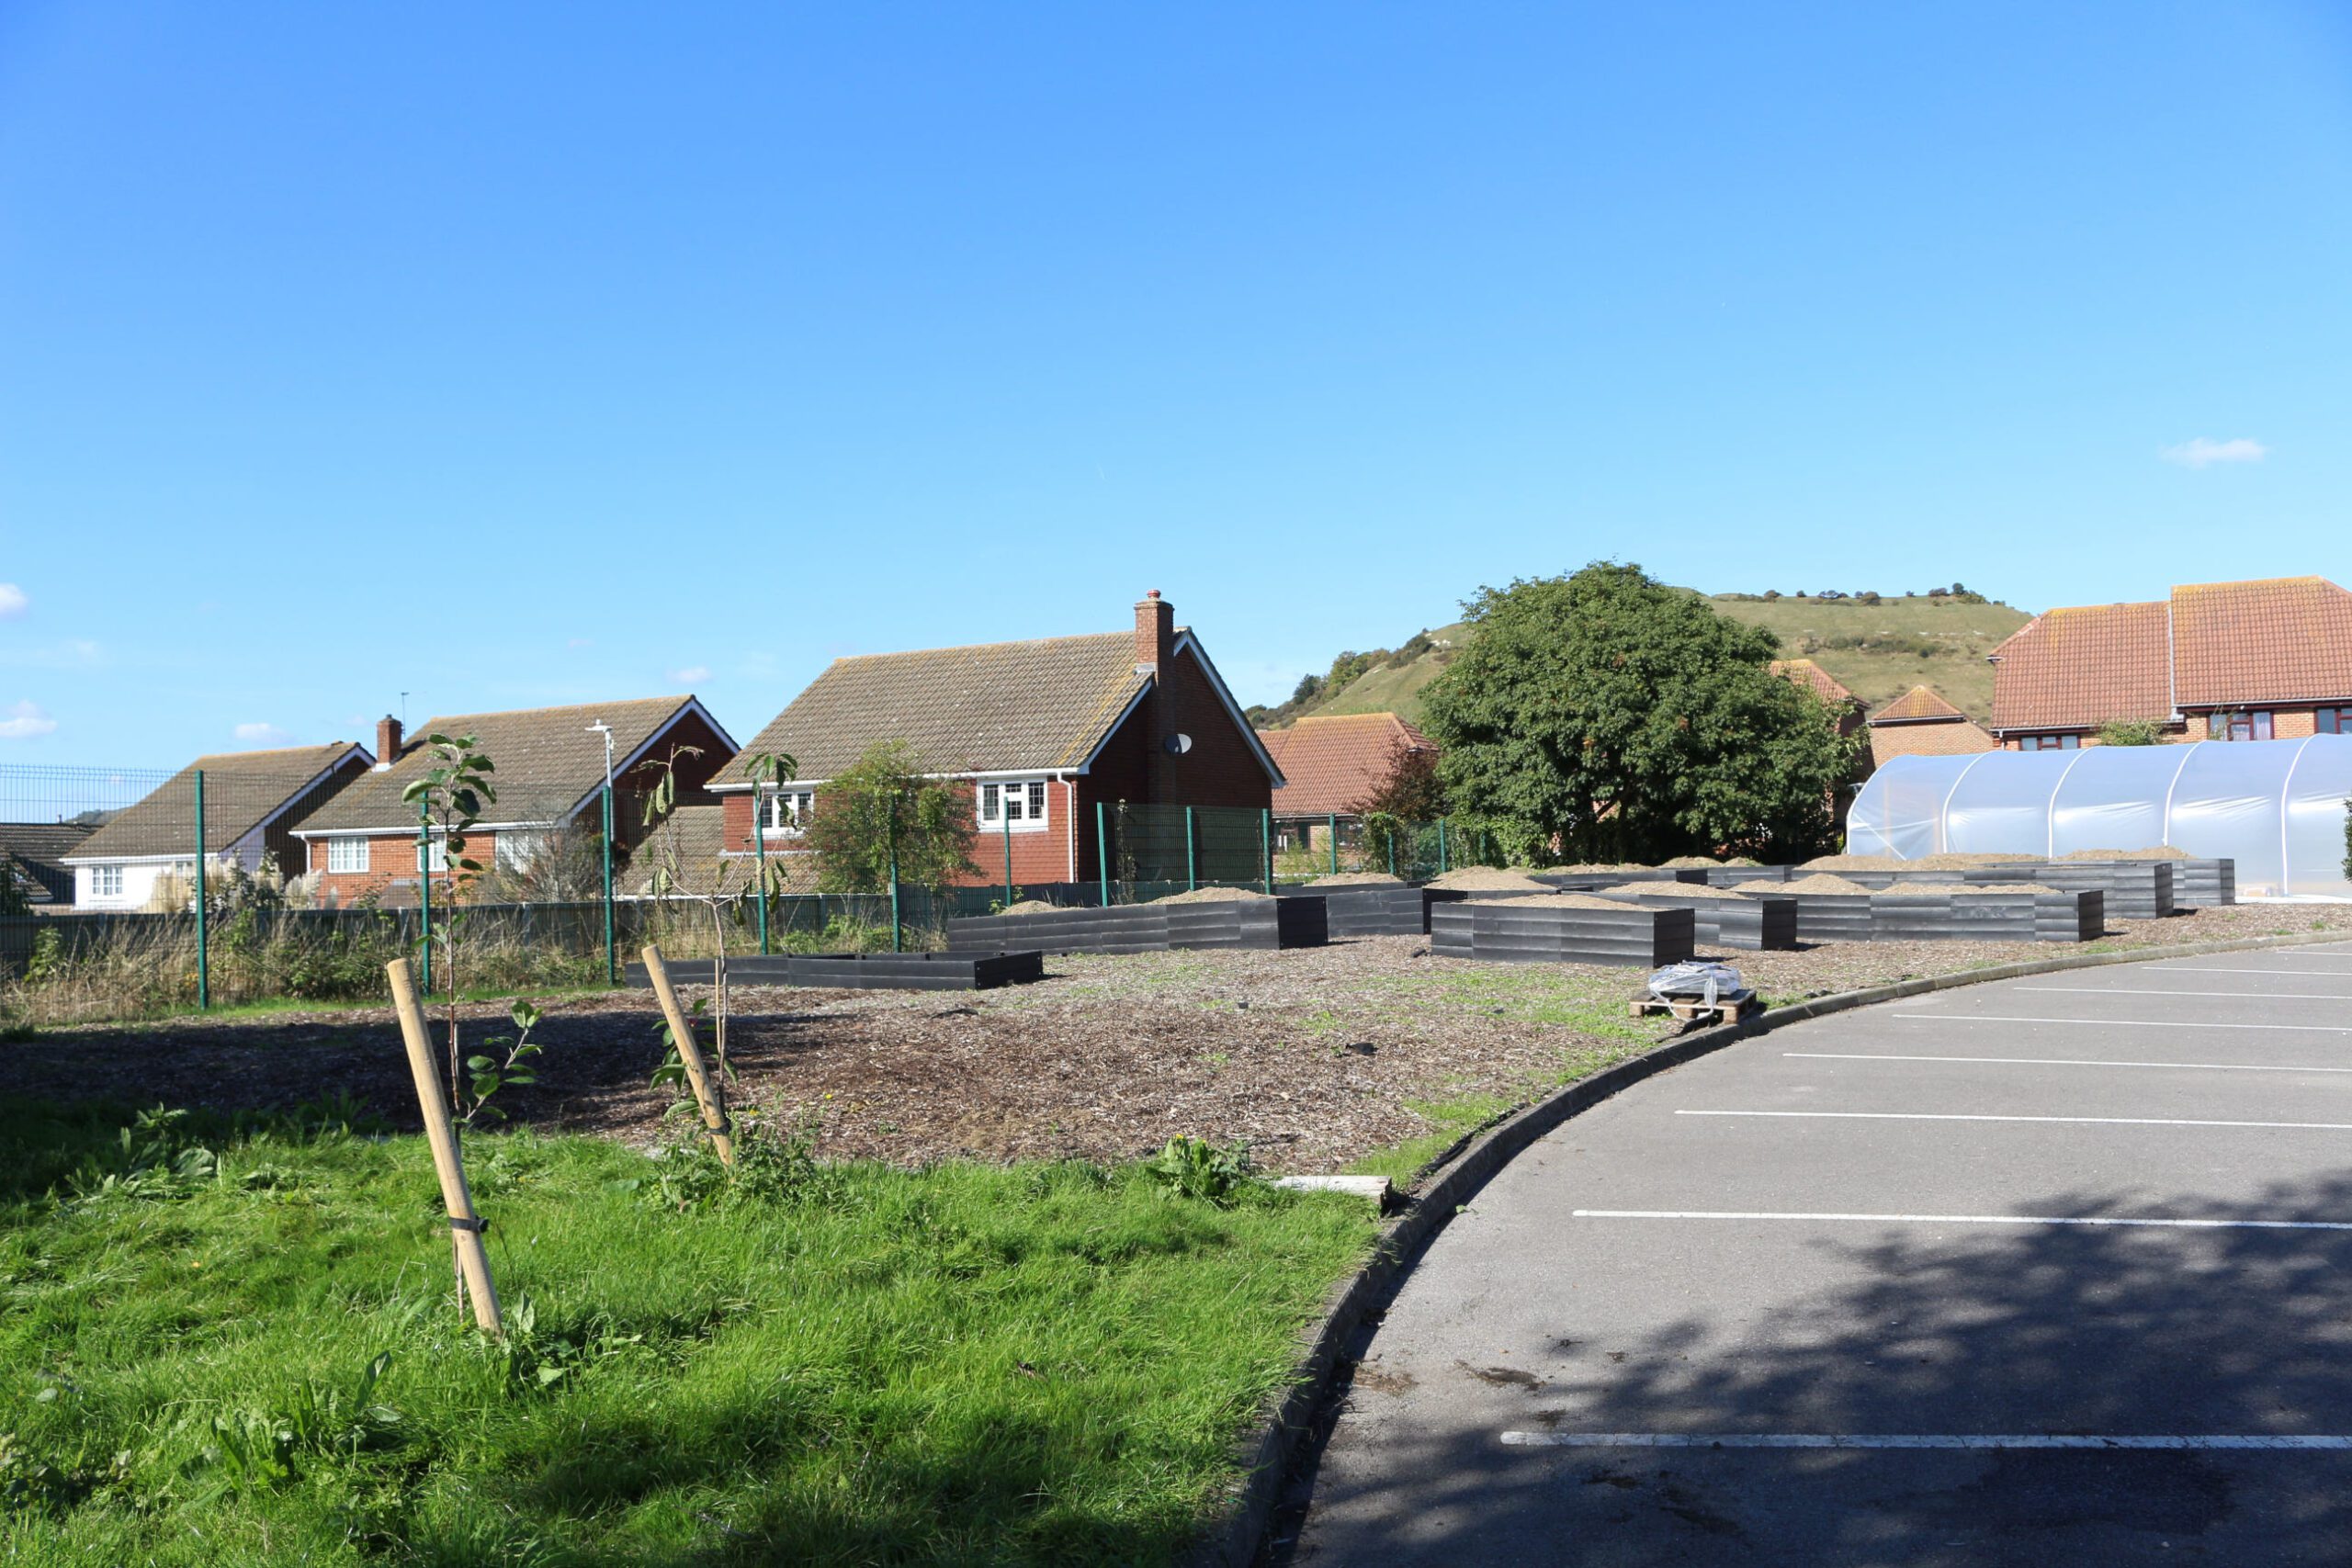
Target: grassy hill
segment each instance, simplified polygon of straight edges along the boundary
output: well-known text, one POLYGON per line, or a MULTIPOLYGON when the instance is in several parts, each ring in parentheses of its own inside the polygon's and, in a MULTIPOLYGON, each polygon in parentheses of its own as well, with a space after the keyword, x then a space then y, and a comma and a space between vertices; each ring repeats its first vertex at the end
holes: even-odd
MULTIPOLYGON (((1719 613, 1773 632, 1786 657, 1810 657, 1874 708, 1918 683, 1928 684, 1980 722, 1990 716, 1992 671, 1984 656, 2030 619, 2028 614, 1999 603, 1973 603, 1948 597, 1898 597, 1870 604, 1858 600, 1727 594, 1709 598, 1719 613)), ((1393 654, 1384 650, 1350 660, 1369 660, 1369 669, 1334 671, 1345 675, 1306 699, 1259 713, 1261 724, 1281 725, 1301 716, 1392 711, 1418 723, 1420 691, 1442 671, 1466 632, 1456 623, 1426 632, 1393 654)))

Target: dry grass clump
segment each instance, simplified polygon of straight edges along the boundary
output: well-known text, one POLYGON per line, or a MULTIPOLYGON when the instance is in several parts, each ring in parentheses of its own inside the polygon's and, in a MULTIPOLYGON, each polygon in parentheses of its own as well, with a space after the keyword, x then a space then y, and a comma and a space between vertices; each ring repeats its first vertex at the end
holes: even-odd
POLYGON ((1186 904, 1263 900, 1268 900, 1272 897, 1259 890, 1235 887, 1210 886, 1167 896, 1150 902, 1158 904, 1186 904))
POLYGON ((1429 886, 1450 891, 1497 891, 1551 892, 1549 886, 1519 872, 1476 866, 1457 869, 1432 880, 1429 886))
POLYGON ((1785 882, 1761 881, 1741 885, 1735 890, 1741 893, 1770 896, 1804 894, 1870 896, 1874 890, 1847 879, 1826 874, 1816 874, 1785 882))

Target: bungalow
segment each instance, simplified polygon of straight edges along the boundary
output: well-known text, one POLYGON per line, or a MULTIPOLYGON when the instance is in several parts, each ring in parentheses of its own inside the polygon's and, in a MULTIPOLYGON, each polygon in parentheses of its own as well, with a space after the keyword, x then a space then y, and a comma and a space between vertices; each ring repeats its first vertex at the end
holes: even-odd
MULTIPOLYGON (((838 659, 780 714, 709 786, 723 798, 726 852, 752 853, 755 813, 768 854, 793 854, 827 784, 881 741, 906 742, 932 777, 969 781, 979 834, 1007 843, 1013 878, 1024 884, 1088 881, 1097 877, 1096 806, 1125 803, 1266 809, 1282 777, 1191 628, 1174 625, 1172 607, 1154 590, 1135 606, 1134 630, 838 659), (755 795, 748 760, 765 753, 794 757, 797 777, 755 795)), ((1001 859, 985 855, 981 886, 1006 875, 1001 859)))
POLYGON ((1897 755, 1946 755, 1981 753, 1999 748, 1993 736, 1968 718, 1967 715, 1931 688, 1921 683, 1871 715, 1868 720, 1871 766, 1883 766, 1897 755))
MULTIPOLYGON (((489 807, 466 852, 487 867, 510 875, 523 872, 571 831, 601 836, 601 795, 609 774, 615 787, 615 847, 623 852, 641 836, 642 801, 676 748, 693 748, 698 755, 678 759, 676 805, 709 804, 704 786, 735 751, 734 741, 691 694, 609 703, 439 716, 428 720, 421 734, 471 735, 494 765, 495 804, 489 807)), ((370 895, 388 901, 413 902, 419 873, 420 809, 402 798, 407 786, 436 765, 432 748, 389 716, 379 721, 378 762, 312 817, 296 835, 308 846, 307 868, 319 878, 321 902, 343 905, 370 895)), ((445 863, 437 839, 430 850, 430 869, 437 874, 445 863)))
POLYGON ((1435 742, 1391 711, 1367 714, 1305 717, 1282 729, 1257 731, 1257 738, 1288 781, 1275 793, 1272 808, 1278 848, 1313 848, 1318 829, 1327 836, 1336 818, 1343 835, 1359 822, 1362 803, 1385 782, 1401 757, 1418 753, 1437 754, 1435 742))
MULTIPOLYGON (((53 823, 0 823, 0 862, 5 863, 24 906, 37 909, 71 907, 74 895, 75 873, 62 859, 89 837, 97 824, 89 820, 73 819, 53 823)), ((8 897, 0 895, 0 907, 7 907, 8 897)))
POLYGON ((196 777, 202 775, 202 844, 208 859, 227 858, 248 871, 257 871, 266 857, 286 875, 299 874, 305 863, 296 829, 352 781, 365 775, 373 758, 356 742, 202 756, 133 805, 118 812, 59 860, 74 871, 73 903, 82 910, 141 910, 153 903, 164 877, 192 878, 198 852, 196 777))
POLYGON ((2323 577, 2301 577, 2175 586, 2167 600, 2052 609, 2036 617, 1988 655, 1996 668, 1991 733, 2005 749, 2071 750, 2097 740, 2102 728, 2118 722, 2149 726, 2160 741, 2271 739, 2352 732, 2352 593, 2323 577))

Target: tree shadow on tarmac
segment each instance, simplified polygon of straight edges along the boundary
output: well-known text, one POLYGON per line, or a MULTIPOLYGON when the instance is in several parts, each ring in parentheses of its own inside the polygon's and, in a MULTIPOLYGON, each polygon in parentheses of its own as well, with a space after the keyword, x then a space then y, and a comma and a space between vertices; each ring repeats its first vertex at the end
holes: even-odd
MULTIPOLYGON (((1812 1249, 1845 1284, 1805 1294, 1730 1328, 1694 1313, 1623 1348, 1590 1280, 1563 1313, 1556 1364, 1525 1389, 1520 1430, 1557 1433, 2335 1435, 2352 1433, 2352 1231, 1845 1224, 1817 1228, 1789 1222, 1789 1247, 1812 1249)), ((1504 1447, 1496 1429, 1453 1429, 1376 1410, 1377 1393, 1351 1387, 1324 1418, 1344 1424, 1307 1459, 1275 1530, 1274 1562, 1412 1563, 2109 1564, 2112 1562, 2352 1563, 2352 1452, 1797 1450, 1504 1447)), ((2056 1192, 2017 1212, 2047 1216, 2352 1221, 2352 1175, 2275 1186, 2242 1206, 2056 1192)), ((1695 1222, 1659 1243, 1688 1252, 1707 1245, 1695 1222)))

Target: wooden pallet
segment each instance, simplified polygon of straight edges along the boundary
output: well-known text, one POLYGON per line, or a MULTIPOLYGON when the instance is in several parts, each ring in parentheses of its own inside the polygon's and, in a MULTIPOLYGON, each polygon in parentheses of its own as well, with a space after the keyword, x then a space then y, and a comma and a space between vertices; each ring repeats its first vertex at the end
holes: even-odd
POLYGON ((1669 1013, 1681 1022, 1729 1022, 1762 1010, 1761 998, 1750 993, 1736 1000, 1725 998, 1712 1006, 1700 999, 1661 999, 1645 995, 1636 998, 1629 1003, 1629 1017, 1637 1019, 1655 1014, 1669 1013))

